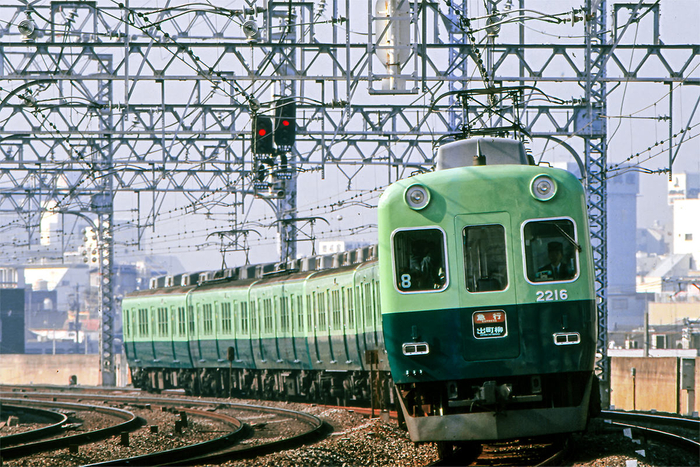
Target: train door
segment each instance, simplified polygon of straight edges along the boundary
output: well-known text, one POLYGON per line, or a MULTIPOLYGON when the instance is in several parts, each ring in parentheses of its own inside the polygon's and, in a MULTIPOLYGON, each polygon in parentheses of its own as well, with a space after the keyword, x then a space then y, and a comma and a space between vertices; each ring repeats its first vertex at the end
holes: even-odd
POLYGON ((520 353, 520 340, 519 311, 516 305, 517 301, 515 273, 516 269, 513 260, 513 238, 518 238, 519 232, 514 233, 511 229, 509 214, 505 212, 455 216, 456 228, 455 237, 458 241, 457 252, 452 258, 456 265, 454 276, 459 293, 461 306, 459 319, 462 329, 462 341, 463 357, 468 361, 516 358, 520 353))
POLYGON ((347 326, 346 339, 348 351, 348 359, 352 361, 352 363, 358 363, 362 364, 361 352, 360 347, 357 314, 357 305, 355 300, 354 287, 351 282, 344 291, 345 295, 345 307, 347 315, 346 320, 347 326))
POLYGON ((169 320, 168 324, 170 332, 170 350, 173 358, 172 363, 176 365, 179 363, 177 352, 175 344, 178 335, 177 320, 177 309, 175 305, 171 305, 169 308, 169 320))
POLYGON ((273 314, 272 318, 273 322, 273 330, 274 348, 276 355, 276 359, 277 363, 283 363, 284 359, 282 355, 284 351, 284 343, 286 340, 286 334, 288 333, 287 310, 285 299, 282 289, 272 290, 272 296, 273 314))
POLYGON ((360 360, 364 368, 364 360, 363 356, 368 348, 367 342, 365 318, 365 304, 362 283, 359 273, 356 273, 356 284, 354 287, 354 298, 356 306, 357 329, 356 338, 359 353, 361 357, 360 360))
POLYGON ((354 329, 354 320, 352 323, 349 321, 350 315, 348 308, 349 305, 347 301, 347 288, 343 286, 339 289, 340 311, 342 326, 342 336, 343 348, 345 355, 345 363, 349 364, 353 362, 353 358, 351 355, 352 344, 353 344, 352 340, 354 329))
POLYGON ((147 306, 137 309, 136 319, 137 329, 136 331, 137 335, 137 339, 135 339, 135 345, 136 353, 141 361, 145 363, 150 363, 153 358, 153 349, 150 335, 149 316, 149 310, 147 306))
POLYGON ((152 360, 154 361, 159 358, 156 349, 157 330, 156 323, 156 317, 157 311, 156 307, 151 306, 148 311, 148 318, 149 339, 152 355, 152 360))
POLYGON ((181 367, 187 367, 191 366, 191 359, 189 353, 187 338, 187 319, 186 308, 183 303, 178 303, 177 305, 172 307, 173 321, 173 347, 174 363, 181 367))
POLYGON ((290 334, 290 338, 291 350, 294 364, 300 362, 299 356, 297 338, 303 335, 299 328, 303 321, 297 317, 298 311, 297 300, 298 296, 290 293, 288 302, 289 304, 290 334))
POLYGON ((125 352, 127 357, 127 361, 131 362, 138 359, 138 357, 135 348, 134 336, 135 338, 135 327, 134 323, 135 309, 131 308, 124 308, 123 312, 124 344, 125 352))
POLYGON ((193 300, 190 294, 192 291, 188 291, 186 295, 183 308, 184 326, 184 341, 183 350, 186 351, 189 364, 188 368, 194 368, 199 357, 193 351, 193 342, 195 338, 195 324, 193 300))
POLYGON ((168 306, 162 304, 156 308, 154 335, 154 346, 156 358, 163 364, 170 364, 175 359, 172 350, 172 341, 169 310, 168 306))
POLYGON ((364 313, 364 320, 365 326, 364 331, 366 344, 368 349, 377 349, 377 331, 375 319, 376 314, 375 309, 374 292, 371 279, 365 272, 361 286, 362 288, 362 293, 364 313))
POLYGON ((287 363, 297 361, 294 343, 295 330, 294 329, 294 309, 293 296, 289 296, 284 288, 279 296, 280 304, 280 332, 278 335, 278 347, 280 354, 280 359, 287 363))
POLYGON ((251 352, 255 362, 266 362, 262 347, 259 321, 261 306, 260 300, 256 298, 251 294, 249 309, 250 315, 251 346, 251 352))
POLYGON ((198 363, 201 363, 203 359, 200 343, 200 324, 197 318, 200 314, 201 310, 201 305, 193 299, 188 305, 187 309, 188 317, 189 345, 190 354, 193 360, 194 367, 198 367, 198 363))
POLYGON ((328 330, 330 353, 333 362, 344 361, 348 359, 342 357, 344 346, 343 342, 341 313, 340 302, 340 292, 337 288, 337 285, 333 285, 333 289, 328 289, 328 309, 329 323, 328 330))
POLYGON ((317 303, 316 304, 316 343, 320 357, 318 361, 326 362, 330 362, 334 361, 330 344, 330 325, 328 312, 329 310, 329 300, 330 290, 318 287, 316 294, 317 303))
POLYGON ((213 327, 215 347, 216 354, 217 358, 217 362, 221 363, 225 361, 222 354, 222 350, 220 345, 222 338, 222 331, 221 326, 222 312, 221 308, 222 304, 218 301, 214 301, 214 306, 213 327))

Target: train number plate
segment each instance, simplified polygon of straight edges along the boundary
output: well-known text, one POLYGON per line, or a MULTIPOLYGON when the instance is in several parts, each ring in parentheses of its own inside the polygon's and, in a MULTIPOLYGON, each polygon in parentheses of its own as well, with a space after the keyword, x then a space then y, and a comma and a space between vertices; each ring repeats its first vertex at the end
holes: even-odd
POLYGON ((492 310, 490 311, 482 311, 474 312, 472 316, 474 337, 478 339, 489 338, 498 338, 507 336, 506 313, 502 310, 492 310))

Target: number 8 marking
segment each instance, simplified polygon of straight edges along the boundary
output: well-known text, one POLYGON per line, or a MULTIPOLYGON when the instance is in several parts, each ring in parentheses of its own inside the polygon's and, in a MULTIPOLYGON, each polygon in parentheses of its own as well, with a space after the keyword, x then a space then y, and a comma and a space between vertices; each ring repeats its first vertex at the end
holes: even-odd
POLYGON ((409 274, 403 274, 401 277, 401 288, 403 289, 407 289, 411 287, 411 275, 409 274))

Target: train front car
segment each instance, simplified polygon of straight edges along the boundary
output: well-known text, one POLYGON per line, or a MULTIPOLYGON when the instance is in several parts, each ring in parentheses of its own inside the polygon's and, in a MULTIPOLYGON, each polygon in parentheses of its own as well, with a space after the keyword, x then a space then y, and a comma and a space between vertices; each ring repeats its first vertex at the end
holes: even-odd
POLYGON ((531 165, 520 141, 498 138, 479 138, 446 144, 438 152, 437 170, 396 182, 384 192, 379 205, 379 250, 383 329, 391 372, 411 439, 416 442, 433 441, 455 444, 461 441, 507 439, 584 430, 592 391, 597 326, 592 264, 584 190, 575 176, 563 170, 531 165))

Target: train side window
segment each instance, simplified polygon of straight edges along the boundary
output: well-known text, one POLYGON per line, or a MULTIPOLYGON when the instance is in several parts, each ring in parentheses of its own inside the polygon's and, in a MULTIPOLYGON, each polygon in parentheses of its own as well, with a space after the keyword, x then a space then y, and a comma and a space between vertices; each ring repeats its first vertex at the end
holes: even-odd
POLYGON ((242 334, 247 335, 249 327, 248 306, 248 302, 244 301, 240 301, 240 324, 241 328, 240 329, 242 334))
POLYGON ((272 303, 272 299, 263 299, 263 332, 267 334, 273 332, 273 316, 272 303))
POLYGON ((527 277, 530 282, 551 282, 572 280, 576 278, 578 273, 577 252, 581 249, 575 239, 575 225, 571 219, 550 219, 548 220, 530 221, 524 225, 523 230, 526 270, 527 277))
POLYGON ((138 309, 138 334, 140 337, 144 337, 148 335, 148 310, 144 308, 145 309, 138 309))
POLYGON ((318 302, 318 306, 317 310, 318 312, 317 321, 317 325, 319 330, 327 330, 326 317, 326 296, 325 292, 320 292, 317 294, 318 302))
POLYGON ((337 290, 330 291, 332 319, 332 328, 336 331, 342 329, 342 312, 340 296, 341 296, 341 291, 337 290))
POLYGON ((158 327, 158 335, 162 337, 168 336, 168 311, 167 307, 160 307, 157 309, 158 327))
POLYGON ((468 226, 464 228, 463 233, 464 258, 466 286, 469 292, 481 292, 500 291, 506 289, 508 283, 505 236, 505 230, 503 225, 490 225, 468 226))
POLYGON ((348 324, 348 328, 353 329, 355 328, 355 314, 354 316, 355 310, 354 303, 353 290, 350 286, 346 291, 347 297, 346 304, 347 302, 348 324))
POLYGON ((190 336, 194 336, 195 332, 195 319, 194 306, 189 304, 188 309, 188 320, 190 336))
POLYGON ((225 302, 221 304, 221 318, 222 320, 221 325, 221 329, 223 334, 231 334, 232 328, 232 322, 231 303, 225 302))
POLYGON ((130 309, 126 308, 123 311, 124 333, 125 337, 133 337, 131 336, 130 315, 130 309))
POLYGON ((447 282, 446 278, 445 243, 444 233, 440 230, 433 228, 396 231, 393 237, 394 261, 396 286, 401 291, 411 292, 416 291, 435 291, 445 289, 447 282))
POLYGON ((304 333, 304 318, 303 299, 303 295, 296 296, 297 319, 297 329, 300 333, 304 333))
POLYGON ((211 304, 204 304, 203 307, 203 335, 209 335, 213 334, 213 309, 211 304))
POLYGON ((182 337, 186 336, 186 317, 185 308, 183 307, 179 307, 177 308, 178 318, 178 334, 181 338, 182 337))

